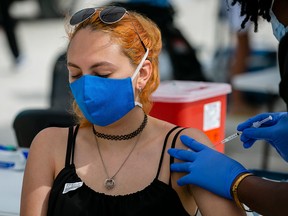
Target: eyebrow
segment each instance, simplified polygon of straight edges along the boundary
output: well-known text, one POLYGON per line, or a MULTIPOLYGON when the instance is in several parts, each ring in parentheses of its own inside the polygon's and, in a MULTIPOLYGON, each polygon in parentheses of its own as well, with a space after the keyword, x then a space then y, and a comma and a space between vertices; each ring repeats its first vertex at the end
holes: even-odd
POLYGON ((80 68, 80 67, 73 63, 69 62, 67 62, 67 66, 73 67, 76 68, 80 68))
MULTIPOLYGON (((117 68, 116 67, 115 65, 111 63, 106 61, 101 61, 103 62, 98 62, 92 65, 90 68, 91 69, 102 66, 112 66, 113 68, 117 68)), ((71 62, 68 62, 67 65, 68 66, 80 69, 81 68, 77 65, 71 62)))

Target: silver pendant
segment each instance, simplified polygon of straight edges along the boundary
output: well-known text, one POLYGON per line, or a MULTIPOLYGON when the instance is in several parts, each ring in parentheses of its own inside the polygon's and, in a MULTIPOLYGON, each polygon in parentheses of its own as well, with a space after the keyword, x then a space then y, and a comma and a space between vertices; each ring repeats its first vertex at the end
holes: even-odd
POLYGON ((114 179, 110 178, 108 180, 107 178, 104 182, 104 187, 105 185, 106 189, 110 190, 114 188, 115 184, 115 183, 114 179))

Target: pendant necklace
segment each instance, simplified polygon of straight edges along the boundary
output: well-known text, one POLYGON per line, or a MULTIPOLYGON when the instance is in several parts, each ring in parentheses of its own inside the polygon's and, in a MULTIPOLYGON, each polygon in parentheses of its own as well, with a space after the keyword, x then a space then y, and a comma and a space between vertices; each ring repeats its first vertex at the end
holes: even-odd
MULTIPOLYGON (((110 190, 114 188, 115 186, 115 178, 116 176, 124 165, 132 153, 136 146, 140 138, 141 134, 143 130, 146 125, 147 121, 147 117, 146 114, 144 118, 145 124, 145 125, 141 130, 141 131, 134 144, 132 148, 124 160, 121 165, 112 177, 109 177, 109 175, 100 150, 99 144, 97 138, 97 136, 94 136, 101 161, 102 164, 107 177, 104 182, 104 185, 107 190, 110 190)), ((94 133, 94 127, 92 127, 94 133)))
POLYGON ((114 188, 115 186, 115 177, 119 172, 124 165, 135 148, 141 135, 141 133, 137 138, 137 139, 134 144, 128 155, 127 155, 125 159, 122 163, 121 165, 112 177, 109 177, 109 175, 105 164, 102 156, 98 142, 96 136, 95 137, 97 147, 101 161, 105 171, 107 177, 104 182, 104 185, 106 189, 110 190, 114 188))

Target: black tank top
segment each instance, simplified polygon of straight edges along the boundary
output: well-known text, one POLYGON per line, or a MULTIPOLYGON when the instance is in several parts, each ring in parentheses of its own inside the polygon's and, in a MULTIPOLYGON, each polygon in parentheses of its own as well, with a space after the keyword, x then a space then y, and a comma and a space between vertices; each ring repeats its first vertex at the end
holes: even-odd
MULTIPOLYGON (((69 128, 69 130, 65 167, 60 172, 57 176, 53 184, 50 194, 48 206, 48 216, 89 216, 93 215, 102 216, 137 216, 164 215, 187 216, 189 215, 185 210, 176 191, 171 187, 171 177, 168 185, 158 179, 168 138, 171 133, 179 127, 176 127, 169 131, 166 135, 162 151, 156 176, 154 180, 146 187, 142 190, 128 195, 105 195, 107 194, 97 192, 88 187, 77 175, 73 159, 74 158, 75 140, 79 126, 78 125, 73 133, 73 127, 69 128), (63 192, 65 185, 68 192, 64 193, 63 192)), ((175 136, 172 143, 173 148, 178 135, 183 129, 182 127, 175 136)), ((169 163, 173 162, 172 156, 169 163)))

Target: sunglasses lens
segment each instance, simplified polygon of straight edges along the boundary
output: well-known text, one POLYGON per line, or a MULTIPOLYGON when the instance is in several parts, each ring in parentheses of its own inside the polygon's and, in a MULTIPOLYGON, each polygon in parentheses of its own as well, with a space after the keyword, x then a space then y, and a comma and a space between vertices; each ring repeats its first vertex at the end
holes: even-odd
POLYGON ((81 10, 74 14, 70 20, 70 25, 76 25, 84 21, 89 18, 95 13, 96 9, 94 8, 87 8, 82 10, 81 10))
POLYGON ((123 18, 126 12, 126 9, 121 7, 118 7, 110 6, 101 11, 99 16, 100 16, 101 21, 107 24, 113 24, 113 23, 117 22, 123 18))

